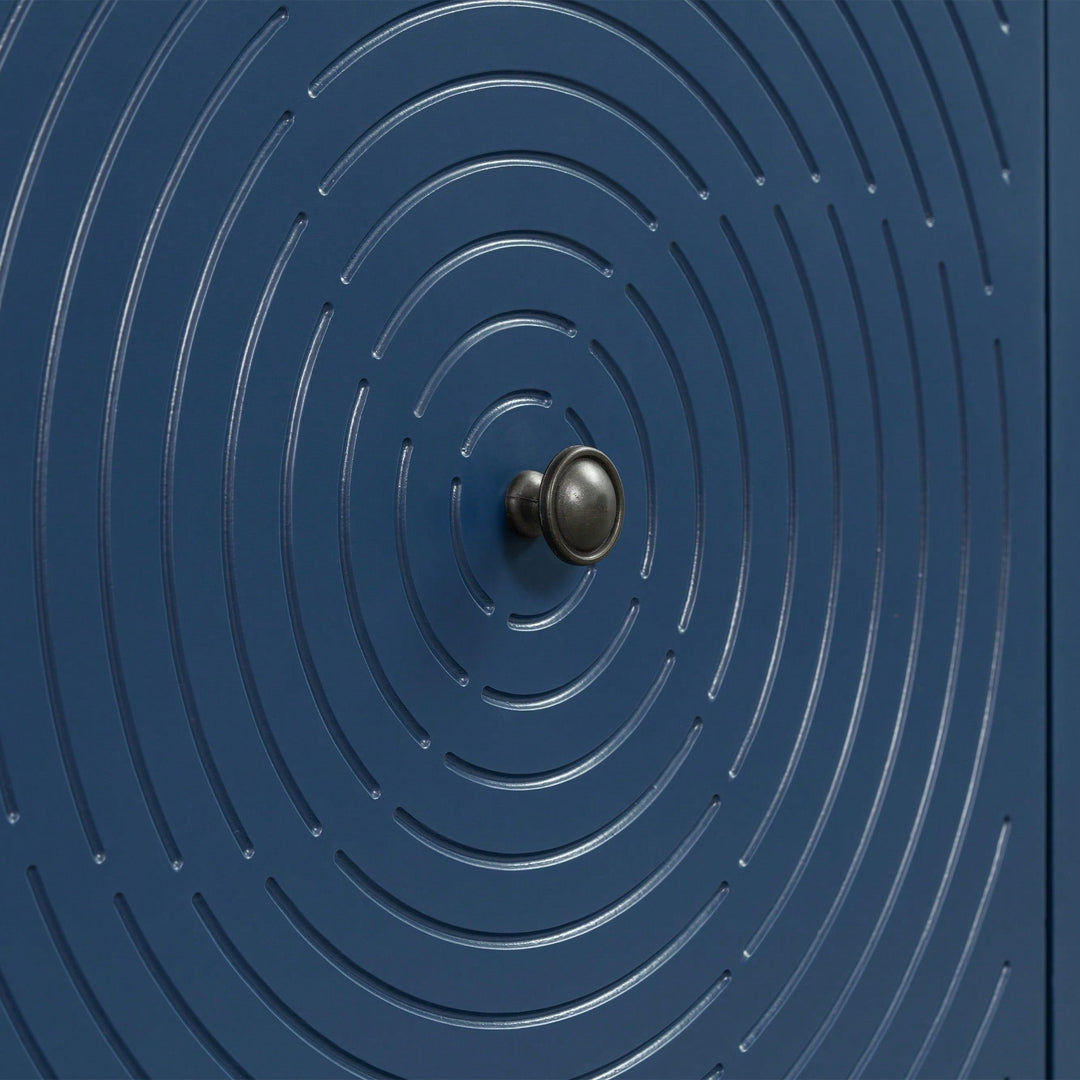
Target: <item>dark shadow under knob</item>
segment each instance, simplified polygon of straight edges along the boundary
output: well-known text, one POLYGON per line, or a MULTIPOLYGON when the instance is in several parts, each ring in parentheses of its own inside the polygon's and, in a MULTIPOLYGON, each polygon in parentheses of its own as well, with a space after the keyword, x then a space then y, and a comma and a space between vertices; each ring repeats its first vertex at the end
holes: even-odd
POLYGON ((622 527, 624 512, 624 491, 617 469, 607 455, 592 447, 577 445, 568 447, 556 454, 542 474, 535 470, 526 470, 517 474, 510 483, 505 499, 507 521, 519 534, 531 538, 543 535, 554 553, 563 561, 578 565, 593 565, 606 556, 616 543, 622 527))

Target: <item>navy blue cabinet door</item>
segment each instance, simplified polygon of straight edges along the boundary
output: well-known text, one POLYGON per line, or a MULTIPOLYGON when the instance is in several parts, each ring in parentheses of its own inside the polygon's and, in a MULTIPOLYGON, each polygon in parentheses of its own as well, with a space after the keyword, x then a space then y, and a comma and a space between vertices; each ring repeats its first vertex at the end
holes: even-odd
POLYGON ((358 2, 17 2, 0 5, 0 665, 0 1076, 519 1077, 1034 1076, 1046 1070, 1046 371, 1044 7, 1015 0, 942 3, 442 0, 422 6, 358 2), (625 527, 613 552, 595 567, 572 566, 507 528, 502 500, 509 478, 580 442, 608 453, 625 483, 625 527))

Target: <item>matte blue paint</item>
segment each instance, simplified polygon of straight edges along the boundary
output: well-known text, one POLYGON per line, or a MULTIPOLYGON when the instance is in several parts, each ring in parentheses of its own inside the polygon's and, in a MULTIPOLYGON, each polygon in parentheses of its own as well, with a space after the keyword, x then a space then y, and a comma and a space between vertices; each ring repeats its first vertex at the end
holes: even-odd
POLYGON ((1076 1026, 1076 867, 1075 582, 1069 555, 1077 530, 1074 210, 1077 11, 1020 0, 951 3, 456 0, 424 6, 372 3, 8 3, 0 3, 0 802, 0 1002, 0 1076, 519 1077, 1025 1076, 1080 1071, 1076 1026), (501 498, 516 471, 540 467, 584 433, 614 459, 626 485, 626 527, 613 553, 588 576, 506 529, 501 498), (1052 378, 1054 604, 1047 609, 1047 362, 1052 378), (1044 76, 1050 77, 1051 357, 1047 357, 1044 76), (1047 625, 1054 636, 1053 790, 1047 805, 1047 625), (1047 895, 1047 825, 1053 825, 1053 894, 1047 895))

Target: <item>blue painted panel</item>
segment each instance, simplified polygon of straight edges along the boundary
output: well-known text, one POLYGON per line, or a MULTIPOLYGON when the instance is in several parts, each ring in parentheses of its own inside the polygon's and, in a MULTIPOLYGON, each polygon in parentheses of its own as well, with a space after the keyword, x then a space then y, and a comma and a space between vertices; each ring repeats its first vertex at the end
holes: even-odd
POLYGON ((371 3, 27 4, 7 4, 0 38, 0 277, 3 659, 0 980, 0 1075, 517 1076, 1038 1075, 1045 1061, 1045 370, 1043 9, 1035 4, 698 4, 475 0, 416 8, 371 3), (506 530, 501 499, 510 476, 583 439, 611 455, 626 483, 627 523, 616 550, 591 576, 506 530))
POLYGON ((1076 252, 1080 223, 1072 194, 1080 165, 1080 147, 1075 126, 1075 104, 1080 85, 1069 46, 1080 39, 1080 12, 1071 5, 1055 3, 1048 6, 1048 172, 1050 356, 1050 411, 1052 498, 1051 539, 1052 667, 1050 764, 1052 776, 1050 925, 1052 1075, 1067 1076, 1080 1072, 1080 1035, 1073 1020, 1080 1005, 1080 984, 1075 963, 1080 944, 1074 913, 1080 905, 1080 880, 1075 857, 1080 838, 1075 777, 1080 758, 1080 741, 1074 719, 1080 692, 1074 658, 1078 646, 1077 581, 1073 552, 1080 514, 1073 474, 1078 451, 1076 417, 1080 402, 1080 381, 1075 357, 1078 337, 1075 298, 1080 281, 1076 252))

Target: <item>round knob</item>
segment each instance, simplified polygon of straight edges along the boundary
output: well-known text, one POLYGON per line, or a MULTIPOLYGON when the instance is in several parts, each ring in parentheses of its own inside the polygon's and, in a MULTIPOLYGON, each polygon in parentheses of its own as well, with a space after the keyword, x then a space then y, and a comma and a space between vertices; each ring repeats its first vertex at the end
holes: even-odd
POLYGON ((622 527, 624 512, 624 491, 617 469, 607 455, 592 447, 577 445, 568 447, 556 454, 542 474, 535 470, 525 470, 515 475, 507 490, 505 501, 507 521, 521 535, 534 538, 542 534, 555 554, 564 561, 578 565, 592 565, 606 556, 616 543, 622 527))

